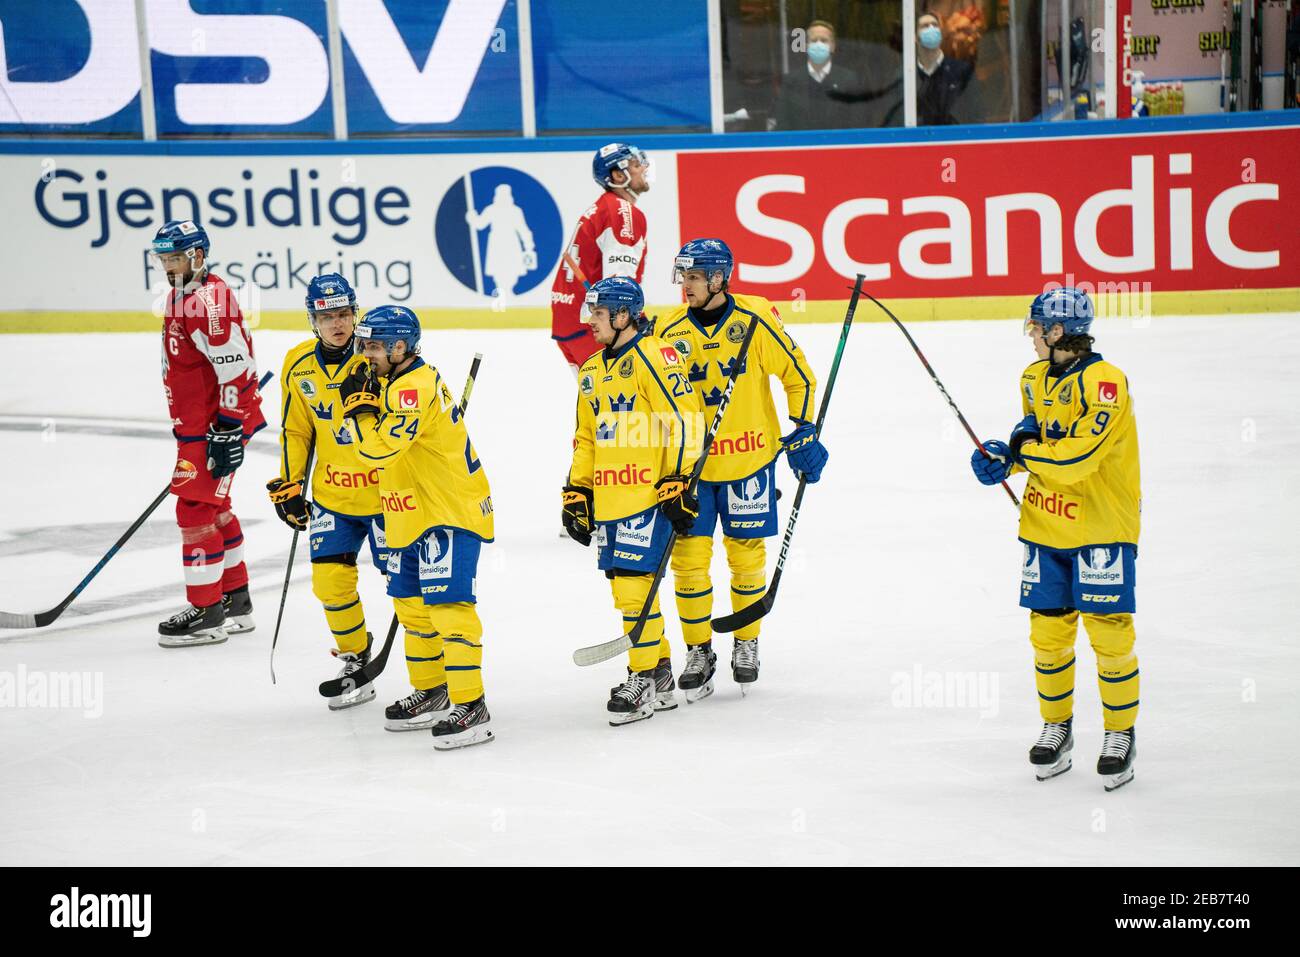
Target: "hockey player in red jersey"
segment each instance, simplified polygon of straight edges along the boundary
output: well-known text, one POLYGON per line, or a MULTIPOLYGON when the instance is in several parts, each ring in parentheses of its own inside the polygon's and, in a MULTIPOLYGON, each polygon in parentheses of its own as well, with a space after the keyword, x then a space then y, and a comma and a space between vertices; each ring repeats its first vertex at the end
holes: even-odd
POLYGON ((245 444, 254 433, 265 426, 250 335, 232 290, 206 267, 210 242, 204 229, 193 221, 169 221, 159 229, 151 245, 169 283, 163 320, 162 357, 163 382, 178 448, 171 484, 181 536, 186 592, 190 607, 158 625, 162 647, 179 647, 226 642, 228 634, 253 630, 240 523, 232 511, 230 493, 233 474, 243 460, 245 444))
POLYGON ((645 153, 634 146, 612 142, 598 150, 592 161, 593 179, 606 190, 581 217, 566 256, 562 257, 552 289, 552 335, 575 374, 586 359, 599 350, 589 327, 580 322, 587 285, 612 276, 628 276, 640 283, 643 276, 646 245, 646 221, 644 213, 636 207, 637 198, 650 189, 648 178, 650 162, 645 153))

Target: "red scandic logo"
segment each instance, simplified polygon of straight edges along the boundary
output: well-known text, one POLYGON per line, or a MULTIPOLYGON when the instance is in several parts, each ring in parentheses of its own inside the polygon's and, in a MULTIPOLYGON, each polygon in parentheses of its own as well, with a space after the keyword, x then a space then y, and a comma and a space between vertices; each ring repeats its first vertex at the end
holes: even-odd
POLYGON ((418 390, 414 389, 405 389, 398 392, 398 404, 400 409, 415 409, 419 407, 419 397, 418 390))
POLYGON ((669 347, 661 348, 661 355, 665 363, 669 365, 676 365, 679 361, 678 354, 675 348, 669 347))
POLYGON ((1118 392, 1117 383, 1102 381, 1098 383, 1098 401, 1101 402, 1113 403, 1117 401, 1118 392))
POLYGON ((681 235, 725 235, 737 256, 732 291, 785 300, 796 286, 810 299, 844 299, 847 277, 864 272, 876 293, 904 297, 1022 295, 1056 273, 1084 277, 1092 284, 1120 282, 1116 295, 1148 281, 1160 289, 1277 288, 1300 286, 1300 232, 1283 226, 1300 215, 1300 193, 1277 183, 1300 144, 1300 128, 1095 137, 1064 159, 1054 136, 1015 143, 1016 186, 1005 186, 1007 145, 1000 141, 761 150, 747 155, 742 165, 731 151, 688 151, 676 156, 681 235), (1171 170, 1191 163, 1195 183, 1190 232, 1170 231, 1169 219, 1185 181, 1171 170), (955 183, 930 184, 917 179, 914 170, 949 159, 965 172, 955 183), (1242 185, 1239 156, 1256 157, 1261 181, 1242 185), (1258 147, 1269 161, 1246 151, 1258 147), (844 177, 846 167, 861 175, 844 177))

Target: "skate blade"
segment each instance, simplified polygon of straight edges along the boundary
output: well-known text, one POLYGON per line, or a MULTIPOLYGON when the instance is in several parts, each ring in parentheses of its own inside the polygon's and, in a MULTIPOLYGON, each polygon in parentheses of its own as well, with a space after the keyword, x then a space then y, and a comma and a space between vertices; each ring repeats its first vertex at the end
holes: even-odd
POLYGON ((454 750, 493 741, 495 736, 489 725, 479 725, 451 735, 433 736, 433 745, 436 750, 445 751, 454 750))
POLYGON ((673 691, 657 692, 653 707, 655 712, 660 712, 674 710, 679 706, 673 691))
POLYGON ((178 648, 226 643, 228 636, 223 627, 186 636, 159 636, 158 645, 164 648, 178 648))
POLYGON ((684 695, 688 704, 696 703, 711 695, 715 691, 714 681, 711 679, 702 686, 698 688, 685 690, 684 695))
POLYGON ((1108 792, 1115 790, 1133 780, 1135 771, 1132 766, 1126 770, 1115 775, 1103 775, 1103 782, 1105 790, 1108 792))
POLYGON ((374 688, 370 687, 367 691, 355 692, 349 695, 342 695, 327 699, 328 708, 332 711, 342 711, 363 704, 375 699, 376 693, 374 688))
POLYGON ((1068 753, 1052 765, 1035 765, 1034 769, 1037 780, 1042 782, 1063 774, 1072 768, 1072 757, 1068 753))
POLYGON ((616 714, 612 713, 608 723, 612 727, 619 727, 651 718, 655 714, 652 702, 647 704, 631 712, 616 714))
POLYGON ((443 710, 430 712, 411 719, 385 720, 385 729, 394 732, 400 732, 429 730, 436 724, 448 718, 451 713, 451 708, 443 710))
POLYGON ((257 628, 251 615, 239 615, 227 617, 224 627, 228 635, 246 634, 252 632, 257 628))

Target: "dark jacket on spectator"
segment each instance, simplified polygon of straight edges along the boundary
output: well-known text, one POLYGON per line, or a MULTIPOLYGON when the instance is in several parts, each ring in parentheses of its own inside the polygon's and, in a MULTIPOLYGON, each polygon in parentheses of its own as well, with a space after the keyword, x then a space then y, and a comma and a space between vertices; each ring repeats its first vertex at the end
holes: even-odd
POLYGON ((933 73, 928 75, 918 67, 917 84, 917 125, 951 125, 959 122, 953 115, 953 107, 971 80, 973 73, 973 64, 969 61, 945 57, 933 73))
POLYGON ((846 67, 840 66, 832 59, 829 71, 819 84, 809 73, 806 60, 802 60, 783 77, 774 108, 777 130, 810 130, 848 128, 860 125, 857 119, 858 110, 842 99, 836 100, 831 94, 851 95, 860 91, 860 82, 856 74, 846 67))

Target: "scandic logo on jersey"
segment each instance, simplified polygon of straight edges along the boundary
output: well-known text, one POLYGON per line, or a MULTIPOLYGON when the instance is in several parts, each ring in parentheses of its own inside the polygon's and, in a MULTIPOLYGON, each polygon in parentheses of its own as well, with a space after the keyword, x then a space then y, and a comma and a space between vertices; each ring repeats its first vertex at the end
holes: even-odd
POLYGON ((416 409, 419 405, 418 390, 412 389, 408 389, 399 391, 398 398, 399 408, 406 409, 416 409))
POLYGON ((1046 512, 1051 515, 1063 518, 1069 521, 1076 521, 1079 501, 1067 499, 1064 494, 1056 492, 1046 495, 1038 488, 1031 486, 1025 491, 1025 503, 1046 512))
POLYGON ((1098 402, 1117 402, 1117 384, 1110 382, 1098 382, 1098 402))
POLYGON ((335 469, 327 463, 325 471, 325 485, 340 488, 366 488, 377 485, 379 480, 379 469, 375 468, 368 471, 344 471, 335 469))
POLYGON ((747 430, 738 438, 716 438, 710 448, 710 456, 718 456, 749 453, 766 447, 765 435, 754 430, 747 430))
POLYGON ((594 485, 598 487, 625 485, 647 485, 651 483, 652 476, 650 468, 635 469, 630 463, 619 469, 612 469, 596 470, 594 477, 594 485))
POLYGON ((417 508, 413 493, 407 491, 402 493, 392 492, 381 494, 380 499, 383 512, 397 513, 413 511, 417 508))

